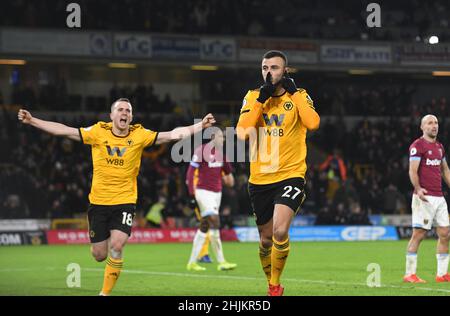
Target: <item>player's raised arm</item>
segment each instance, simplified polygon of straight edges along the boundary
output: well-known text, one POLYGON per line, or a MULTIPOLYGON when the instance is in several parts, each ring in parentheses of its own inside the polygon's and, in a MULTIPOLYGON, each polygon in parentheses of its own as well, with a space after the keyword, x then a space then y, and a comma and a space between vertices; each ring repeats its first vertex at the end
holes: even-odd
POLYGON ((291 98, 297 106, 303 125, 309 130, 318 130, 320 123, 320 118, 313 105, 313 101, 304 89, 298 90, 293 79, 289 77, 287 71, 282 78, 281 83, 284 89, 290 94, 291 94, 291 98))
POLYGON ((22 109, 20 109, 18 113, 18 118, 23 124, 27 124, 42 130, 52 135, 57 136, 62 136, 67 137, 72 140, 81 141, 79 130, 76 128, 70 127, 60 123, 42 120, 37 118, 33 117, 29 111, 22 109))
POLYGON ((258 98, 254 101, 251 100, 252 104, 246 106, 245 102, 248 102, 247 98, 248 94, 244 100, 244 104, 240 114, 239 120, 236 127, 237 137, 242 140, 244 140, 249 137, 248 128, 255 128, 262 114, 263 109, 263 105, 272 95, 276 91, 276 86, 272 82, 272 77, 269 71, 266 77, 265 83, 260 89, 258 98))
POLYGON ((427 192, 427 190, 421 187, 420 184, 418 172, 420 161, 419 159, 410 159, 409 168, 409 174, 410 180, 414 188, 416 193, 421 200, 426 201, 428 201, 427 200, 425 196, 427 192))
POLYGON ((173 141, 181 140, 194 134, 201 131, 203 129, 212 126, 216 122, 214 117, 210 112, 199 123, 184 127, 178 127, 168 132, 160 132, 157 137, 156 144, 161 144, 173 141))

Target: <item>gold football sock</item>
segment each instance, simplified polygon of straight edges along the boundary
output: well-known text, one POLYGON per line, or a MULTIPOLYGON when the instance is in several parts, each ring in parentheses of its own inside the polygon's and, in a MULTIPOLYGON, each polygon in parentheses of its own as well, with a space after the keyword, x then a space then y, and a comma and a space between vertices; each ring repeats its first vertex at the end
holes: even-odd
POLYGON ((121 270, 123 266, 123 259, 114 259, 110 257, 108 257, 106 264, 104 275, 104 281, 102 290, 102 294, 109 295, 114 287, 119 277, 121 270))
POLYGON ((271 258, 272 265, 271 274, 270 285, 280 285, 280 277, 284 268, 289 252, 290 248, 289 237, 284 241, 280 242, 273 238, 273 242, 271 258))
POLYGON ((199 255, 197 259, 200 259, 205 256, 209 254, 208 250, 209 246, 210 238, 210 234, 208 230, 206 238, 199 255))
POLYGON ((259 256, 263 270, 265 274, 268 281, 269 282, 270 282, 271 276, 271 264, 272 260, 271 258, 272 248, 265 248, 260 245, 259 248, 259 256))

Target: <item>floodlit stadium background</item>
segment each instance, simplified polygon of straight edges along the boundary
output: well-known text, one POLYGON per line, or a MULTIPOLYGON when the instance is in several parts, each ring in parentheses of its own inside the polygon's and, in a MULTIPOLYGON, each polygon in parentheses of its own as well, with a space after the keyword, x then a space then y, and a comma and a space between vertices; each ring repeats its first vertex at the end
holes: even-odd
MULTIPOLYGON (((409 238, 411 186, 408 177, 408 146, 420 135, 419 120, 425 114, 434 113, 440 121, 439 138, 449 152, 450 5, 445 1, 381 1, 381 27, 367 27, 367 1, 231 1, 142 1, 74 1, 81 7, 81 27, 68 28, 66 7, 72 1, 24 0, 1 3, 0 15, 0 246, 22 245, 22 247, 0 247, 0 294, 91 295, 100 279, 100 267, 88 256, 87 245, 39 247, 34 245, 87 244, 88 240, 85 215, 92 171, 89 148, 69 140, 50 136, 17 122, 17 109, 24 107, 37 117, 61 122, 75 127, 88 126, 100 119, 107 120, 110 103, 121 96, 132 101, 136 121, 153 130, 162 131, 189 124, 211 111, 223 126, 235 126, 244 94, 262 84, 260 69, 261 56, 269 49, 278 49, 287 54, 293 77, 299 86, 307 90, 321 116, 321 129, 308 135, 307 201, 291 227, 291 241, 309 241, 295 245, 283 278, 288 278, 286 295, 394 294, 431 295, 448 294, 450 288, 430 283, 421 290, 403 288, 400 282, 404 267, 405 239, 409 238), (80 290, 65 287, 66 265, 77 261, 85 270, 87 281, 80 290), (381 264, 383 288, 366 287, 367 265, 371 263, 381 264), (41 264, 49 269, 36 276, 25 257, 43 254, 41 264), (340 276, 327 275, 327 271, 340 269, 340 276), (22 287, 30 280, 36 280, 32 287, 22 287), (336 260, 324 260, 325 253, 336 260)), ((226 254, 239 265, 238 269, 225 275, 211 269, 204 275, 222 284, 222 290, 209 292, 201 287, 202 281, 184 271, 197 221, 188 205, 185 175, 188 163, 175 163, 170 159, 171 146, 159 146, 145 152, 138 181, 139 196, 132 243, 143 243, 126 248, 128 272, 115 291, 123 295, 265 295, 264 277, 257 260, 257 234, 247 192, 249 165, 245 161, 233 164, 236 183, 234 188, 224 188, 221 210, 222 236, 226 254), (145 215, 165 197, 161 229, 152 228, 145 215), (155 293, 137 281, 143 276, 168 285, 167 292, 155 293), (238 290, 226 276, 240 278, 245 285, 238 290), (192 284, 185 290, 180 290, 179 283, 192 284)), ((431 278, 434 272, 433 241, 422 246, 424 258, 419 267, 431 278)))

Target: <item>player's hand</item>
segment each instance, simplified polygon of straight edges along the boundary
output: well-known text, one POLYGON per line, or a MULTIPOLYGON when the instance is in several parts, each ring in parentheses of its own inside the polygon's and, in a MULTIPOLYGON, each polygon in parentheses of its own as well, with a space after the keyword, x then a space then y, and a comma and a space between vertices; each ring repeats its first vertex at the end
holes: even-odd
POLYGON ((202 120, 202 128, 207 128, 213 125, 216 121, 214 117, 211 113, 208 113, 202 120))
POLYGON ((426 189, 422 188, 420 188, 417 190, 417 194, 419 198, 420 199, 425 202, 429 202, 428 201, 425 196, 428 193, 426 189))
POLYGON ((283 76, 281 80, 281 84, 284 89, 291 95, 298 91, 294 80, 291 78, 290 77, 287 71, 286 71, 283 76))
POLYGON ((270 98, 275 91, 276 90, 276 86, 272 84, 271 78, 272 80, 272 76, 270 72, 267 73, 266 78, 264 85, 261 86, 259 95, 257 99, 257 101, 263 104, 264 103, 270 98))
POLYGON ((32 116, 27 110, 21 109, 20 109, 18 113, 18 117, 19 121, 20 121, 25 124, 30 124, 33 117, 32 116))

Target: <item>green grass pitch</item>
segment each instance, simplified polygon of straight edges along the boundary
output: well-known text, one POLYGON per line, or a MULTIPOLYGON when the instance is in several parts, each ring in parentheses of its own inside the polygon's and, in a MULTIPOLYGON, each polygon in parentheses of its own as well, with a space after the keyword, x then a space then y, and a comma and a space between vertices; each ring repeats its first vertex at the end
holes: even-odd
MULTIPOLYGON (((321 295, 450 295, 450 283, 435 283, 434 278, 436 268, 435 241, 427 240, 421 246, 418 265, 418 275, 429 282, 425 284, 414 285, 401 283, 404 272, 406 241, 348 242, 293 242, 287 264, 282 277, 282 283, 285 287, 285 295, 294 296, 321 295), (381 287, 374 288, 368 287, 366 281, 371 272, 366 271, 369 263, 378 263, 381 269, 381 287)), ((216 271, 216 264, 201 264, 208 269, 203 272, 188 272, 185 268, 191 249, 191 243, 167 244, 150 244, 126 245, 124 269, 112 295, 211 296, 266 296, 267 285, 258 259, 258 244, 252 243, 224 242, 224 253, 228 261, 238 263, 238 268, 233 271, 216 271)), ((72 245, 68 246, 16 246, 0 248, 0 295, 73 295, 97 296, 102 285, 104 263, 98 263, 91 258, 88 245, 72 245), (66 269, 69 263, 78 263, 81 268, 81 287, 68 288, 66 280, 70 273, 66 269)))

